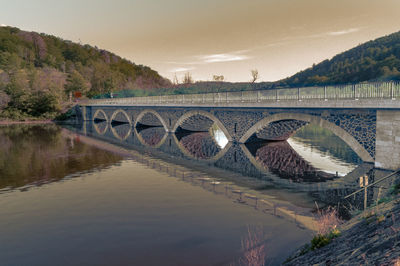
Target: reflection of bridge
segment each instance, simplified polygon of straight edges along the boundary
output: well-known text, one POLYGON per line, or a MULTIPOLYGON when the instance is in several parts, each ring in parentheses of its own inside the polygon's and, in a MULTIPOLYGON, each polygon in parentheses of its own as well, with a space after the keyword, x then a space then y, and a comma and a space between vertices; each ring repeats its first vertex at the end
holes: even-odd
MULTIPOLYGON (((309 193, 320 200, 329 203, 336 202, 346 195, 359 188, 359 177, 368 174, 371 182, 387 173, 377 170, 371 171, 372 164, 362 164, 344 177, 331 179, 328 175, 322 183, 324 177, 312 176, 306 177, 289 172, 285 173, 273 171, 282 168, 291 168, 296 171, 314 171, 305 161, 292 150, 288 152, 290 145, 283 145, 278 142, 263 145, 259 143, 245 144, 230 142, 222 149, 213 147, 206 152, 200 143, 211 144, 204 133, 197 133, 187 134, 182 137, 164 131, 162 127, 157 127, 138 130, 133 128, 128 124, 117 124, 111 125, 107 121, 101 122, 84 122, 79 132, 97 139, 130 149, 151 157, 156 161, 170 163, 178 167, 182 166, 190 171, 200 171, 206 175, 219 176, 221 180, 238 182, 240 184, 248 182, 251 187, 261 188, 274 186, 292 189, 309 193), (182 138, 193 135, 197 144, 188 146, 182 143, 182 138), (225 171, 216 170, 217 168, 229 171, 228 175, 225 171), (270 158, 270 154, 276 154, 275 158, 270 158), (200 154, 208 156, 197 156, 200 154)), ((378 200, 382 194, 380 188, 369 189, 368 200, 369 204, 378 200)), ((351 203, 358 206, 360 199, 355 197, 351 203)), ((105 147, 109 144, 101 144, 105 147)), ((190 141, 194 139, 186 139, 190 141)))
POLYGON ((167 133, 160 127, 156 127, 138 130, 132 130, 130 124, 117 124, 108 126, 109 122, 103 122, 95 122, 83 123, 83 128, 81 132, 102 140, 120 145, 124 147, 142 150, 156 155, 165 154, 174 162, 183 162, 199 164, 200 168, 205 169, 204 165, 215 167, 245 176, 254 177, 260 180, 268 181, 287 188, 294 188, 298 191, 319 191, 329 189, 346 188, 345 193, 351 192, 358 183, 356 179, 370 169, 373 165, 362 165, 346 177, 332 180, 332 176, 321 174, 311 166, 287 145, 276 143, 271 143, 264 146, 260 144, 248 145, 231 142, 221 149, 208 133, 175 134, 167 133), (269 152, 271 148, 276 156, 270 159, 269 152), (303 181, 312 183, 301 183, 303 181))
MULTIPOLYGON (((99 122, 103 121, 107 122, 107 126, 114 130, 114 125, 124 124, 133 131, 137 128, 156 127, 163 128, 165 132, 193 131, 207 131, 214 123, 223 131, 230 142, 245 143, 250 141, 255 137, 268 140, 284 140, 291 136, 296 130, 309 123, 318 125, 331 131, 351 147, 364 162, 374 162, 376 167, 388 169, 396 169, 400 167, 400 104, 396 98, 362 99, 330 99, 312 100, 302 99, 298 101, 283 99, 278 102, 262 101, 262 97, 255 98, 253 103, 250 98, 243 102, 243 107, 239 107, 240 103, 236 100, 227 96, 223 102, 220 97, 213 108, 209 101, 197 102, 193 99, 190 103, 186 101, 165 103, 161 101, 162 97, 154 96, 153 98, 145 97, 149 103, 130 104, 128 99, 95 100, 80 106, 78 114, 81 119, 99 122), (249 108, 250 104, 260 108, 249 108)), ((130 133, 119 137, 123 139, 128 137, 130 133)), ((211 98, 208 93, 203 99, 211 98)), ((399 96, 393 93, 392 89, 392 97, 399 96)))

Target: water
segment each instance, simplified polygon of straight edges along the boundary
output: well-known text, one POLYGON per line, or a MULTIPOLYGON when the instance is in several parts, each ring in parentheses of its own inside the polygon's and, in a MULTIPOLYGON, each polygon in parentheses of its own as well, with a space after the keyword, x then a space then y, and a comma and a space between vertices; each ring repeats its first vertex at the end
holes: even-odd
POLYGON ((214 126, 210 132, 174 135, 166 134, 161 127, 133 129, 126 125, 110 127, 103 122, 69 130, 53 125, 29 125, 0 127, 0 265, 227 265, 238 262, 241 255, 241 240, 246 236, 247 228, 262 227, 269 264, 280 264, 295 249, 311 238, 314 201, 324 203, 321 185, 338 180, 335 169, 339 169, 340 175, 345 175, 359 167, 360 162, 346 145, 328 135, 320 142, 308 138, 316 129, 307 126, 288 142, 245 145, 228 143, 222 132, 214 126), (316 181, 319 185, 317 191, 313 185, 316 181), (287 163, 291 157, 294 163, 287 163))

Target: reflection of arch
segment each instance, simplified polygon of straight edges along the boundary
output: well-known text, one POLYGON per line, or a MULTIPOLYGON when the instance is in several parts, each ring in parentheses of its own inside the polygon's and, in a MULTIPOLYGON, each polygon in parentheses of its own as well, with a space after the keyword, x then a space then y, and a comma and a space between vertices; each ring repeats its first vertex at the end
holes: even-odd
POLYGON ((229 150, 232 145, 232 142, 228 142, 226 146, 217 153, 214 157, 206 159, 202 159, 196 158, 188 151, 186 149, 180 142, 175 134, 173 134, 173 137, 176 144, 182 153, 186 156, 193 159, 200 160, 204 162, 215 162, 217 161, 224 156, 227 151, 229 150))
MULTIPOLYGON (((117 110, 113 113, 111 117, 110 122, 113 122, 116 117, 119 113, 122 113, 125 117, 127 121, 129 124, 130 125, 132 124, 131 120, 129 116, 124 110, 120 109, 117 110)), ((118 121, 121 122, 123 121, 118 121)))
POLYGON ((139 114, 135 122, 134 127, 136 128, 138 124, 145 114, 150 113, 157 117, 159 121, 160 121, 164 128, 166 132, 169 132, 168 128, 165 122, 161 116, 156 111, 149 109, 145 109, 139 114))
POLYGON ((243 135, 239 141, 240 143, 244 143, 255 133, 261 130, 267 125, 272 122, 283 120, 293 119, 308 122, 329 130, 336 135, 346 143, 363 161, 368 162, 374 162, 374 160, 371 156, 361 144, 350 134, 343 129, 330 122, 320 117, 306 114, 296 113, 279 113, 267 117, 263 119, 254 125, 243 135))
POLYGON ((123 141, 127 139, 130 135, 132 131, 132 128, 130 124, 124 124, 126 125, 121 125, 113 127, 113 126, 110 127, 112 132, 115 137, 121 141, 123 141), (118 134, 118 129, 121 130, 123 128, 128 128, 125 135, 121 136, 122 135, 118 134))
POLYGON ((109 124, 108 126, 108 122, 103 122, 101 123, 93 123, 94 128, 97 133, 97 134, 102 135, 104 135, 107 131, 109 124), (99 127, 102 126, 104 127, 99 127), (104 130, 101 130, 102 129, 104 130))
POLYGON ((155 148, 159 148, 162 144, 163 145, 166 140, 168 136, 168 135, 169 134, 165 133, 162 139, 155 145, 151 145, 146 142, 138 131, 137 130, 135 126, 134 128, 134 132, 136 135, 139 141, 142 145, 151 147, 155 148))
MULTIPOLYGON (((108 118, 105 112, 101 109, 97 109, 93 116, 93 119, 92 120, 94 121, 100 113, 102 114, 106 122, 107 121, 108 123, 108 118)), ((100 117, 99 119, 101 119, 100 117)))
POLYGON ((219 119, 212 114, 211 113, 199 110, 195 110, 193 111, 189 111, 182 115, 176 123, 174 127, 172 132, 176 132, 176 131, 178 128, 184 121, 192 116, 197 115, 203 116, 208 118, 214 122, 223 132, 227 138, 231 143, 232 139, 232 138, 225 127, 220 121, 219 119))

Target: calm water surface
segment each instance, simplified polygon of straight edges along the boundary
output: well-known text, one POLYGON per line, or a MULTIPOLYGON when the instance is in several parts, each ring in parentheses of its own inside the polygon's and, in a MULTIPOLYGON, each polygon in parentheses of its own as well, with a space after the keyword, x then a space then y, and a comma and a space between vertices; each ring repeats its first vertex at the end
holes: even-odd
POLYGON ((306 193, 277 185, 276 179, 291 183, 319 179, 334 180, 334 173, 339 170, 340 175, 344 175, 356 168, 360 161, 344 146, 327 133, 324 141, 313 141, 308 137, 320 129, 306 128, 289 141, 279 144, 264 143, 239 147, 228 143, 219 130, 176 136, 166 136, 162 130, 155 128, 137 130, 96 126, 98 130, 67 130, 55 125, 0 126, 0 265, 226 265, 237 262, 241 255, 241 240, 246 234, 248 226, 262 228, 270 265, 280 264, 297 247, 310 240, 312 233, 308 225, 315 198, 306 193), (297 160, 301 158, 301 163, 287 164, 288 154, 297 160), (160 142, 165 142, 170 149, 163 148, 160 142), (239 165, 242 171, 235 171, 234 165, 239 165), (286 160, 279 157, 281 152, 286 160), (121 136, 112 140, 111 136, 121 136))

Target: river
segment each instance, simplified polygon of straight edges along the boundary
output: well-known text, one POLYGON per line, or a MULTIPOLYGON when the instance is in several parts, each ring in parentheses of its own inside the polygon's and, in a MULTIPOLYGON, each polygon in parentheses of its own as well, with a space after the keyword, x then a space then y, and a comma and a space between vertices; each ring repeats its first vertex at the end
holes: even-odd
POLYGON ((242 242, 250 228, 261 235, 265 246, 267 261, 270 265, 280 264, 299 246, 310 240, 313 234, 313 222, 315 203, 324 206, 336 195, 343 178, 364 165, 355 153, 329 131, 313 126, 306 126, 286 142, 260 142, 243 145, 229 143, 221 131, 215 126, 208 132, 168 134, 158 127, 133 129, 118 125, 112 128, 104 124, 95 123, 78 127, 63 127, 53 124, 0 126, 0 265, 233 265, 238 263, 243 253, 242 242))

